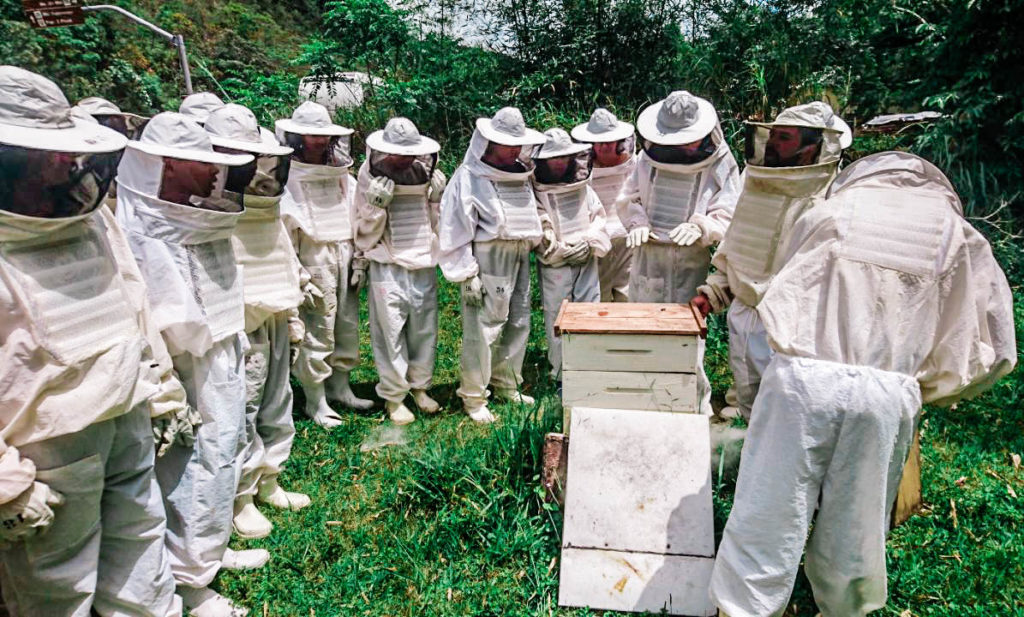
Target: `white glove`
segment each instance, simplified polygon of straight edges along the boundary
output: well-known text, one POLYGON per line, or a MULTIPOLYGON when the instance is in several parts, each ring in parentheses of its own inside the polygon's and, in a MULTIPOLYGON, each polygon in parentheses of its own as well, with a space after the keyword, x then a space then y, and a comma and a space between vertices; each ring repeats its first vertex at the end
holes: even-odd
POLYGON ((697 224, 686 222, 679 225, 669 232, 670 239, 680 246, 689 246, 693 244, 702 237, 703 233, 701 229, 697 224))
POLYGON ((311 281, 306 283, 302 290, 304 298, 304 305, 311 308, 315 306, 318 300, 322 300, 324 297, 324 292, 311 281))
POLYGON ((566 251, 565 258, 566 263, 573 266, 583 264, 590 258, 591 248, 588 242, 584 241, 581 241, 576 244, 569 246, 566 251))
POLYGON ((543 236, 541 246, 543 250, 543 257, 547 258, 558 249, 559 245, 556 238, 555 233, 552 228, 548 228, 543 231, 543 236))
POLYGON ((649 227, 644 226, 635 228, 629 232, 626 238, 626 244, 627 248, 636 248, 645 243, 650 239, 651 235, 649 227))
POLYGON ((289 342, 293 345, 297 345, 303 341, 306 330, 304 323, 301 319, 296 309, 289 312, 288 319, 289 342))
POLYGON ((393 198, 395 182, 388 177, 375 177, 370 180, 366 194, 367 201, 372 205, 379 208, 386 208, 391 202, 393 198))
POLYGON ((350 278, 350 286, 357 289, 362 289, 367 280, 368 261, 365 259, 355 259, 352 263, 352 272, 350 278))
POLYGON ((203 422, 202 415, 187 405, 173 413, 169 413, 151 420, 154 439, 157 449, 157 456, 162 457, 169 449, 172 444, 176 442, 186 447, 194 446, 196 435, 196 430, 203 422))
POLYGON ((428 193, 428 201, 432 203, 435 202, 439 202, 446 187, 447 181, 445 174, 438 169, 435 169, 430 180, 430 185, 428 193))
POLYGON ((33 535, 44 533, 55 517, 52 508, 64 504, 64 497, 42 482, 35 482, 31 486, 9 502, 0 505, 0 548, 4 548, 13 543, 33 535))
POLYGON ((467 306, 474 307, 481 307, 483 304, 483 297, 484 293, 482 284, 478 276, 474 276, 462 282, 461 287, 461 292, 467 306))

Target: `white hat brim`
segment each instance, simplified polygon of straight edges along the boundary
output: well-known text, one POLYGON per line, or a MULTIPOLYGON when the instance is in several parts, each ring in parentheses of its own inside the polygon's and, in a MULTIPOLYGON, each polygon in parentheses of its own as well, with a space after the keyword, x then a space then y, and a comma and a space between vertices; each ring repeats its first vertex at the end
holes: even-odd
POLYGON ((129 141, 128 147, 154 156, 195 161, 232 167, 246 164, 252 162, 255 157, 249 154, 229 154, 210 151, 169 147, 140 141, 129 141))
POLYGON ((662 132, 658 127, 657 117, 665 101, 660 101, 648 107, 642 111, 637 121, 637 130, 643 138, 660 145, 681 145, 695 142, 702 139, 713 131, 718 123, 717 114, 712 104, 705 99, 694 97, 697 101, 698 109, 697 121, 691 126, 666 132, 662 132))
POLYGON ((213 134, 208 135, 212 143, 216 146, 238 150, 245 152, 269 156, 286 156, 292 153, 293 149, 285 146, 269 144, 262 142, 254 142, 224 138, 213 134))
POLYGON ((527 127, 523 136, 515 136, 495 130, 492 125, 490 118, 478 118, 476 121, 476 128, 484 138, 491 142, 497 143, 501 145, 512 146, 543 145, 546 140, 545 136, 541 133, 527 127))
POLYGON ((353 129, 333 124, 323 127, 317 127, 301 124, 289 119, 280 119, 275 122, 275 129, 291 133, 305 135, 348 136, 354 133, 353 129))
POLYGON ((630 137, 634 134, 635 128, 632 124, 622 121, 618 121, 618 126, 610 131, 599 133, 594 133, 588 130, 588 123, 581 124, 573 128, 571 132, 571 136, 578 141, 592 143, 603 143, 616 142, 630 137))
POLYGON ((113 152, 124 149, 128 142, 128 138, 118 132, 98 124, 96 122, 72 117, 73 127, 54 129, 26 127, 0 123, 0 143, 13 146, 49 151, 77 153, 100 153, 113 152))
POLYGON ((384 139, 384 130, 379 130, 370 134, 366 139, 366 143, 367 147, 375 151, 390 154, 406 156, 418 156, 438 153, 441 148, 438 142, 428 137, 421 135, 419 143, 414 145, 403 145, 391 143, 384 139))
POLYGON ((568 156, 573 156, 588 151, 593 147, 588 143, 573 143, 566 149, 562 151, 549 152, 545 153, 538 153, 532 156, 533 159, 538 160, 544 160, 568 156))
POLYGON ((839 133, 840 148, 845 149, 852 145, 853 135, 851 127, 843 120, 837 116, 834 116, 835 127, 829 127, 813 126, 808 124, 792 123, 788 123, 746 122, 746 124, 762 127, 770 129, 775 126, 791 126, 808 128, 839 133))

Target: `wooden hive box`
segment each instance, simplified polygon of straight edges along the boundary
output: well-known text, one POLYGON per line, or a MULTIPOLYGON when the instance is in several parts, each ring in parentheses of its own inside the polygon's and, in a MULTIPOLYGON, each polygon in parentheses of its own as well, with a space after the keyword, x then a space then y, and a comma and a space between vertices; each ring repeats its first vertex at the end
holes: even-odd
POLYGON ((707 326, 699 311, 686 304, 607 303, 574 303, 564 302, 556 321, 555 332, 562 339, 563 405, 566 410, 564 430, 569 431, 569 410, 576 406, 695 413, 699 411, 697 367, 699 339, 706 336, 707 326))

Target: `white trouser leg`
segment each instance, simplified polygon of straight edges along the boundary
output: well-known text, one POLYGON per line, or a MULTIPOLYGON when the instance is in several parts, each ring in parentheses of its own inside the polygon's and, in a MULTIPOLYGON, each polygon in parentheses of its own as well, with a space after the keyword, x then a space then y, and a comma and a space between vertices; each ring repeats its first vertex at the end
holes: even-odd
POLYGON ((782 614, 790 596, 816 504, 821 503, 809 543, 806 570, 824 617, 862 615, 885 604, 886 582, 884 544, 890 493, 894 492, 913 433, 913 421, 921 402, 917 382, 906 376, 869 368, 775 355, 765 372, 743 449, 735 500, 723 536, 712 578, 711 593, 716 605, 734 617, 759 617, 782 614))
POLYGON ((561 375, 561 338, 554 335, 554 326, 563 300, 574 302, 596 302, 600 300, 599 268, 597 258, 591 258, 586 264, 575 266, 549 267, 538 263, 538 272, 541 285, 541 295, 548 348, 548 360, 552 367, 552 378, 559 379, 561 375))
POLYGON ((247 443, 238 495, 255 495, 260 477, 280 473, 290 454, 295 431, 292 415, 293 395, 289 379, 290 367, 290 347, 287 311, 270 317, 255 330, 248 334, 250 349, 246 356, 246 433, 247 443))
POLYGON ((488 385, 515 390, 522 382, 521 372, 530 325, 529 268, 530 244, 524 241, 494 241, 473 244, 474 253, 480 267, 480 279, 484 289, 483 307, 471 307, 462 302, 463 320, 463 343, 460 361, 462 377, 458 394, 469 408, 485 403, 488 393, 488 385))
POLYGON ((303 385, 322 383, 336 370, 347 373, 358 364, 358 292, 349 286, 351 263, 353 255, 353 245, 351 241, 321 245, 314 251, 308 251, 304 265, 310 273, 313 283, 324 293, 324 298, 318 299, 312 307, 301 306, 300 311, 306 330, 293 370, 296 379, 303 385))
POLYGON ((429 387, 433 374, 437 340, 437 277, 435 268, 409 270, 397 265, 371 262, 369 303, 372 346, 380 380, 376 388, 377 394, 387 401, 402 402, 411 389, 425 389, 429 387))
POLYGON ((630 267, 633 259, 634 250, 626 246, 626 237, 612 239, 612 249, 603 257, 599 259, 599 268, 601 299, 602 302, 629 302, 629 294, 630 267))
POLYGON ((240 335, 220 342, 200 358, 185 354, 173 358, 175 369, 185 388, 189 403, 202 415, 203 423, 198 429, 194 448, 174 446, 163 457, 157 460, 156 471, 163 493, 168 522, 167 544, 175 579, 180 586, 204 587, 212 581, 221 565, 221 560, 231 534, 234 496, 239 483, 245 446, 245 386, 242 342, 240 335))
POLYGON ((160 492, 153 471, 154 448, 148 407, 142 404, 130 413, 89 426, 79 432, 19 447, 20 454, 36 463, 37 479, 64 495, 66 502, 54 510, 55 518, 47 533, 22 541, 0 552, 0 569, 4 598, 12 615, 52 615, 88 617, 91 609, 102 615, 158 617, 181 614, 174 600, 174 583, 164 543, 166 527, 160 492))
POLYGON ((726 314, 729 331, 729 359, 734 381, 738 407, 742 416, 749 420, 754 401, 757 395, 762 376, 772 356, 772 352, 767 340, 765 329, 756 310, 735 298, 726 314))

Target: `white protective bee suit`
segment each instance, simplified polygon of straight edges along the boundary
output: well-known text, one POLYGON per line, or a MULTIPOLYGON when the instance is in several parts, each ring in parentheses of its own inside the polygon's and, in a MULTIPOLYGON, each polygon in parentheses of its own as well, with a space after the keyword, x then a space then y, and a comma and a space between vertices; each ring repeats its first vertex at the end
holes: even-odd
POLYGON ((350 388, 349 374, 358 364, 359 351, 358 330, 359 319, 358 286, 365 273, 365 263, 357 254, 353 243, 354 231, 356 182, 350 172, 352 161, 349 144, 352 130, 332 123, 327 109, 317 103, 305 102, 294 111, 291 119, 278 120, 276 124, 277 137, 284 143, 295 149, 286 190, 281 202, 281 212, 299 259, 311 279, 311 294, 300 308, 305 334, 293 366, 293 374, 302 386, 306 397, 306 413, 319 424, 329 428, 341 423, 341 418, 327 404, 327 399, 338 401, 348 407, 367 410, 373 402, 355 397, 350 388), (326 136, 332 139, 327 159, 315 164, 301 161, 303 136, 326 136))
POLYGON ((698 290, 708 298, 714 312, 728 309, 729 356, 740 416, 749 419, 762 375, 772 355, 756 307, 773 274, 782 266, 786 239, 797 218, 823 200, 837 172, 842 150, 853 142, 850 128, 823 102, 813 102, 783 110, 771 124, 748 123, 748 160, 742 179, 743 185, 731 224, 712 262, 716 270, 698 290), (822 143, 816 162, 810 165, 787 167, 768 167, 764 161, 766 144, 773 126, 819 129, 822 134, 822 143))
POLYGON ((598 302, 601 298, 598 262, 611 249, 604 209, 599 198, 590 186, 591 164, 591 148, 589 144, 573 143, 567 133, 560 128, 545 130, 546 143, 532 156, 537 167, 533 181, 544 238, 537 249, 538 270, 549 358, 553 379, 561 379, 561 339, 555 335, 554 326, 563 301, 576 302, 598 302), (560 179, 543 177, 549 160, 563 157, 571 159, 566 174, 560 179))
POLYGON ((154 439, 186 441, 193 433, 184 393, 149 312, 144 285, 125 238, 109 211, 100 207, 126 138, 91 121, 74 118, 65 96, 52 81, 16 67, 0 66, 0 313, 0 510, 0 580, 7 611, 12 615, 56 615, 80 617, 118 615, 157 617, 182 614, 164 545, 166 521, 154 470, 154 439))
POLYGON ((211 604, 225 606, 225 600, 206 588, 223 564, 231 529, 232 510, 246 444, 244 352, 246 348, 242 275, 232 247, 232 236, 243 207, 223 197, 217 185, 210 196, 193 195, 186 205, 162 199, 169 158, 218 166, 217 182, 221 187, 227 178, 227 167, 251 163, 253 156, 215 153, 208 135, 200 126, 180 114, 167 112, 155 116, 146 126, 139 141, 130 142, 118 170, 118 220, 124 229, 147 286, 154 318, 172 356, 175 370, 185 387, 190 405, 202 415, 203 423, 197 433, 195 447, 174 447, 156 464, 157 476, 163 491, 168 520, 167 545, 177 586, 191 612, 200 615, 233 614, 225 610, 213 613, 211 604))
POLYGON ((380 381, 375 391, 385 401, 390 418, 397 424, 409 423, 416 418, 403 403, 410 392, 423 413, 435 413, 440 407, 427 393, 432 381, 436 355, 438 330, 437 312, 438 208, 446 180, 436 166, 439 143, 420 134, 412 122, 405 118, 392 118, 384 128, 367 137, 367 157, 359 171, 355 200, 357 216, 355 244, 369 262, 369 304, 371 343, 380 381))
POLYGON ((211 112, 223 106, 224 102, 221 98, 210 92, 198 92, 185 97, 179 107, 179 113, 200 125, 203 126, 211 112))
MULTIPOLYGON (((634 302, 688 303, 707 278, 711 260, 710 247, 721 241, 731 220, 740 187, 738 167, 724 139, 716 113, 711 103, 684 91, 677 91, 643 111, 638 120, 638 130, 644 141, 644 152, 640 155, 636 168, 619 196, 618 206, 629 204, 625 221, 630 243, 637 247, 631 268, 630 300, 634 302), (689 162, 666 162, 663 153, 673 154, 671 147, 702 141, 700 152, 689 162)), ((711 414, 710 385, 703 367, 704 340, 699 338, 701 412, 711 414)))
POLYGON ((636 168, 634 128, 632 124, 618 120, 611 111, 598 107, 587 122, 574 127, 571 133, 572 138, 580 142, 592 144, 601 143, 619 143, 628 158, 620 164, 611 166, 601 166, 596 157, 591 177, 591 186, 605 210, 606 230, 611 242, 611 249, 598 260, 601 302, 629 302, 628 286, 634 249, 627 246, 627 233, 622 221, 625 212, 619 212, 616 201, 626 182, 636 168))
POLYGON ((258 157, 254 162, 229 173, 225 191, 242 199, 245 208, 237 222, 232 238, 236 259, 242 270, 245 307, 245 330, 249 345, 245 358, 246 402, 246 450, 235 505, 234 530, 242 538, 265 537, 273 526, 255 507, 254 497, 261 503, 280 508, 299 509, 310 503, 306 495, 286 492, 278 486, 277 478, 290 454, 295 431, 292 415, 293 396, 290 381, 290 354, 289 317, 303 300, 300 284, 300 266, 278 209, 287 178, 291 148, 281 146, 271 132, 261 130, 253 113, 242 105, 229 104, 209 114, 205 127, 216 150, 245 152, 258 157))
POLYGON ((742 454, 734 504, 721 543, 711 582, 711 597, 730 617, 758 617, 781 614, 787 604, 806 542, 805 570, 823 617, 862 616, 886 604, 885 534, 921 403, 947 404, 979 393, 1013 368, 1016 356, 1012 298, 1009 286, 985 238, 963 218, 959 199, 944 175, 923 158, 889 151, 856 161, 837 176, 827 200, 804 213, 792 227, 781 267, 769 283, 757 308, 775 354, 765 372, 742 454))
POLYGON ((528 152, 521 152, 519 162, 505 171, 483 162, 489 143, 526 148, 544 143, 543 134, 527 128, 519 109, 507 107, 500 110, 491 118, 480 118, 462 163, 450 180, 441 201, 440 224, 440 266, 446 279, 462 284, 463 343, 460 361, 462 380, 458 391, 467 412, 477 422, 490 422, 495 420, 486 405, 489 385, 494 387, 496 395, 528 403, 531 399, 519 391, 530 321, 530 281, 529 254, 543 236, 537 205, 531 184, 533 165, 528 152))

